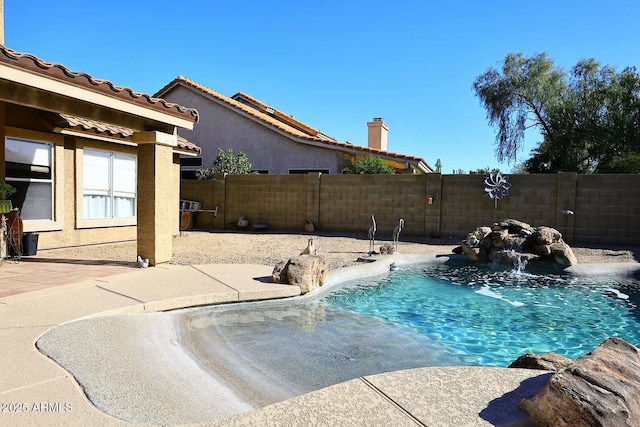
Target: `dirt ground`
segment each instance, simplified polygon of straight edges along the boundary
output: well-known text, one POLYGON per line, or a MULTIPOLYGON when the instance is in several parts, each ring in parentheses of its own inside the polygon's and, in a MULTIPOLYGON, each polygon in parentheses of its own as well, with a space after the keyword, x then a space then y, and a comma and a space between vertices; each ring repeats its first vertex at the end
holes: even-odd
MULTIPOLYGON (((314 247, 324 259, 330 270, 353 264, 361 256, 365 255, 369 250, 369 242, 365 235, 338 233, 318 233, 311 235, 300 233, 251 233, 231 231, 188 231, 173 239, 173 257, 171 263, 182 265, 242 263, 272 265, 300 254, 307 247, 309 238, 314 238, 314 247)), ((62 255, 92 259, 100 259, 135 262, 137 255, 135 241, 113 244, 78 247, 42 251, 51 254, 62 255)), ((579 263, 640 262, 640 248, 613 246, 607 247, 592 247, 572 246, 579 263)), ((436 239, 401 235, 398 245, 398 252, 408 254, 451 254, 453 249, 460 244, 460 238, 447 237, 436 239)), ((376 240, 375 247, 377 252, 382 244, 392 243, 388 240, 376 240)))

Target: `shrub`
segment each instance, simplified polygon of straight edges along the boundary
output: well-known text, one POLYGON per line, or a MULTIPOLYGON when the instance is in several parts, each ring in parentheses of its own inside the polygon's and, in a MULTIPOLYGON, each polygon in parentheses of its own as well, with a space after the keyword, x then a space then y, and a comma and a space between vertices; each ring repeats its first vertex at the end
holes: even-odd
POLYGON ((395 170, 390 167, 379 157, 370 156, 357 161, 354 159, 351 160, 351 166, 343 169, 343 173, 348 174, 386 174, 390 175, 395 174, 395 170))

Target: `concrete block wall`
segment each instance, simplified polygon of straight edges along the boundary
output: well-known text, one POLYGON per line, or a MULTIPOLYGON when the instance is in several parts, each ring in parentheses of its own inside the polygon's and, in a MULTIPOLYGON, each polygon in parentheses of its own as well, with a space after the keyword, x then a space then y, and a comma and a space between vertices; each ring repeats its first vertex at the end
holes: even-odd
POLYGON ((575 216, 575 242, 601 244, 638 245, 640 241, 640 175, 630 175, 609 174, 605 175, 580 175, 577 179, 577 186, 575 216))
MULTIPOLYGON (((491 225, 495 219, 515 218, 536 226, 546 225, 558 229, 568 243, 582 243, 628 245, 640 245, 640 175, 579 175, 571 173, 508 176, 511 188, 508 196, 498 201, 497 210, 485 191, 484 175, 324 175, 315 173, 304 175, 277 175, 219 176, 216 181, 182 181, 182 198, 202 201, 205 209, 219 204, 220 210, 212 228, 232 228, 241 214, 253 222, 267 222, 272 230, 302 231, 305 219, 311 219, 318 230, 366 233, 371 225, 371 213, 375 214, 378 229, 377 240, 391 240, 392 231, 402 217, 405 221, 404 235, 462 237, 480 225, 491 225), (574 215, 562 214, 562 210, 572 210, 574 215)), ((208 229, 208 224, 196 216, 196 225, 208 229)))
POLYGON ((372 224, 371 215, 375 214, 377 226, 377 237, 383 240, 391 240, 391 234, 401 218, 405 221, 403 233, 410 235, 425 235, 425 212, 426 176, 398 175, 322 175, 320 187, 320 216, 319 225, 322 230, 358 232, 366 233, 372 224))
POLYGON ((441 191, 442 187, 442 175, 434 173, 434 174, 425 175, 426 179, 425 188, 424 203, 425 213, 424 211, 425 229, 424 235, 431 237, 439 237, 441 234, 441 221, 442 199, 442 195, 441 191))
POLYGON ((485 190, 485 175, 447 175, 442 177, 442 205, 441 234, 451 236, 463 236, 481 225, 490 225, 495 222, 508 218, 514 218, 528 223, 534 226, 547 225, 552 227, 556 224, 557 188, 557 175, 508 175, 508 180, 511 185, 508 195, 497 202, 489 197, 485 190))
POLYGON ((268 223, 270 229, 280 230, 303 231, 307 213, 307 185, 308 175, 230 175, 225 178, 225 188, 226 196, 223 204, 226 228, 231 227, 238 222, 240 216, 246 217, 251 224, 258 223, 268 223))
POLYGON ((483 181, 485 176, 477 175, 446 175, 442 177, 441 195, 441 234, 447 236, 461 236, 466 234, 481 225, 493 222, 493 202, 485 194, 483 190, 484 186, 483 181))
MULTIPOLYGON (((219 202, 216 196, 216 181, 205 181, 181 180, 181 190, 180 199, 201 202, 201 209, 214 209, 219 202)), ((194 215, 194 228, 223 228, 224 222, 210 213, 206 212, 196 212, 194 215)))

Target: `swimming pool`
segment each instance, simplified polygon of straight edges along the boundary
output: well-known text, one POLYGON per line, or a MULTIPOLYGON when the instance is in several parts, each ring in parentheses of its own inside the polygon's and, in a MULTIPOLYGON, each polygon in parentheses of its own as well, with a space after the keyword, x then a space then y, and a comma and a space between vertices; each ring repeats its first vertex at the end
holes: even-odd
POLYGON ((560 275, 521 273, 498 267, 470 265, 423 264, 403 267, 397 271, 370 278, 347 282, 315 297, 255 304, 203 308, 184 314, 183 324, 187 345, 199 360, 216 361, 216 366, 233 372, 235 382, 250 384, 256 394, 251 399, 270 403, 364 375, 418 367, 464 365, 507 366, 523 353, 552 351, 574 358, 589 352, 610 336, 618 336, 635 345, 640 345, 640 284, 636 280, 617 277, 582 278, 560 275))
POLYGON ((542 353, 552 351, 571 358, 576 358, 592 350, 608 337, 617 336, 635 345, 640 345, 640 282, 634 279, 610 276, 594 277, 576 277, 565 275, 527 273, 490 265, 468 265, 453 267, 447 265, 436 264, 409 268, 398 274, 390 274, 369 282, 362 281, 349 284, 326 297, 328 302, 360 313, 403 325, 438 342, 467 365, 507 366, 523 353, 542 353))

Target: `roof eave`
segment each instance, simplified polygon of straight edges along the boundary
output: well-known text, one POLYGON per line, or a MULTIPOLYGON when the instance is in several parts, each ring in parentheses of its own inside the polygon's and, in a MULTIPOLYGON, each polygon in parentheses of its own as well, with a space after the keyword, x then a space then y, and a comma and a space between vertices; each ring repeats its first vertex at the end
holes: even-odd
POLYGON ((0 63, 0 100, 58 113, 67 113, 141 130, 148 130, 154 128, 169 133, 176 127, 193 129, 193 122, 181 117, 175 116, 112 97, 60 80, 41 75, 0 63))

